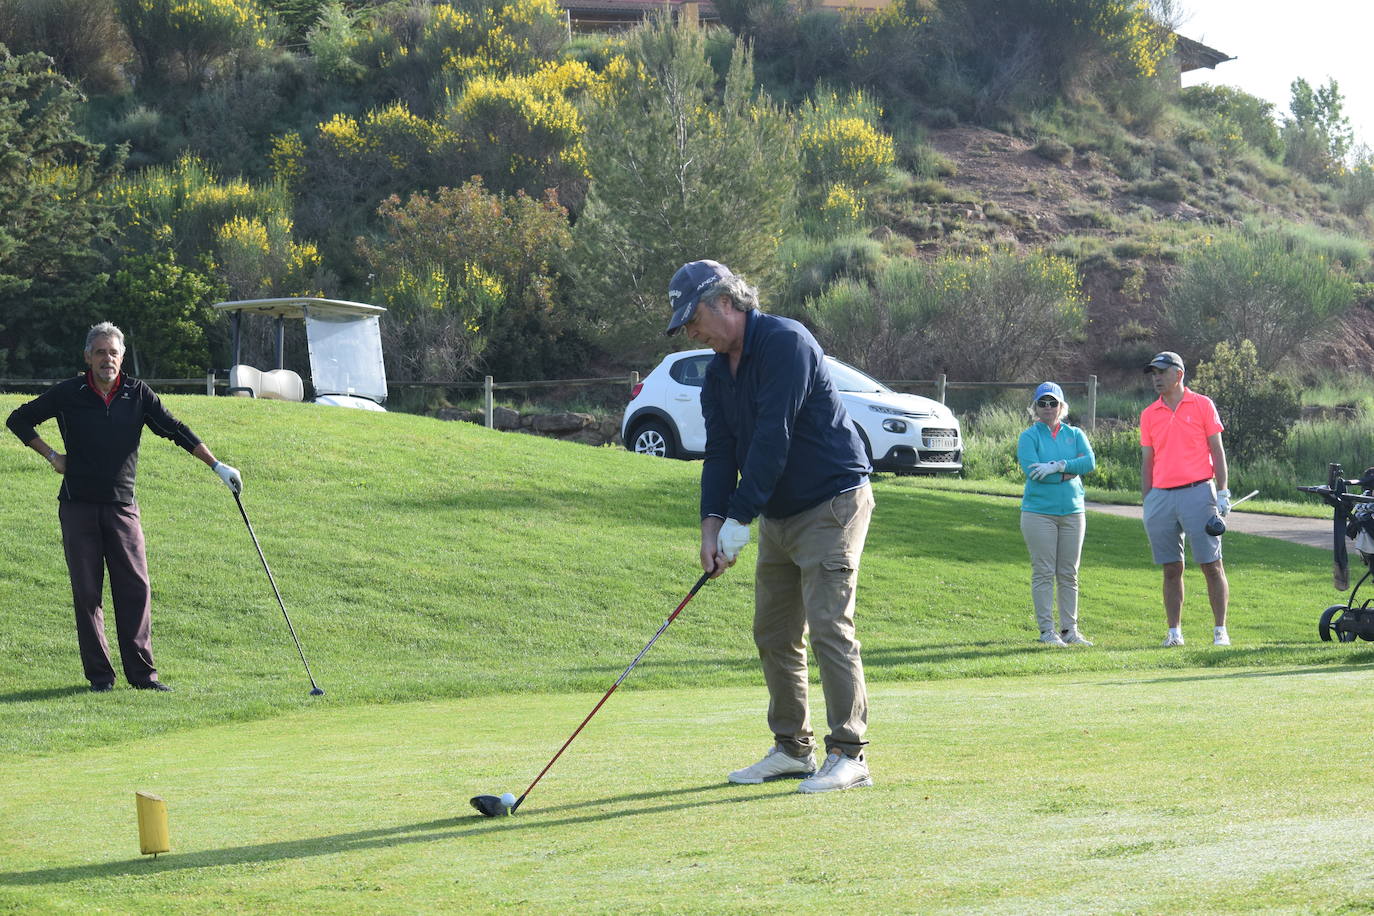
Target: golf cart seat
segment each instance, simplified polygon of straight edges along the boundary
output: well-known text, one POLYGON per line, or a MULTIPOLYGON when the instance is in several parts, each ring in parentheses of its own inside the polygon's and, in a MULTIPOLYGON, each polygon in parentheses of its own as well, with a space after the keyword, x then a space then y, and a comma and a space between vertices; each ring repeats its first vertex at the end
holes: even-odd
POLYGON ((229 394, 233 395, 295 401, 299 402, 304 400, 304 384, 298 373, 285 369, 277 369, 262 371, 245 364, 232 366, 229 372, 229 394))

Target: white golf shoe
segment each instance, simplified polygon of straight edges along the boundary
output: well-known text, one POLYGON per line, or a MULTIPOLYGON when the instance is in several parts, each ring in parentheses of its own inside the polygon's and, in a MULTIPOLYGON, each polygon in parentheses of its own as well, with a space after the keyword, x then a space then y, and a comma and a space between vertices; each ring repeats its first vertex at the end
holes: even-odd
POLYGON ((862 756, 856 758, 850 757, 838 751, 831 751, 821 767, 815 774, 802 781, 798 788, 798 792, 808 794, 872 786, 873 782, 866 763, 862 756))
POLYGON ((1044 632, 1040 635, 1039 642, 1054 647, 1064 647, 1068 644, 1062 639, 1058 633, 1052 630, 1044 632))
POLYGON ((787 778, 801 779, 811 776, 816 770, 814 754, 809 753, 803 758, 793 757, 775 744, 759 762, 727 774, 729 782, 737 784, 759 784, 773 780, 787 778))
POLYGON ((1179 647, 1185 644, 1184 639, 1182 635, 1167 634, 1162 647, 1179 647))
POLYGON ((1231 644, 1227 630, 1225 626, 1214 627, 1214 634, 1213 645, 1218 646, 1230 646, 1231 644))
POLYGON ((1076 628, 1062 631, 1062 641, 1067 645, 1080 645, 1090 647, 1094 644, 1085 637, 1076 628))

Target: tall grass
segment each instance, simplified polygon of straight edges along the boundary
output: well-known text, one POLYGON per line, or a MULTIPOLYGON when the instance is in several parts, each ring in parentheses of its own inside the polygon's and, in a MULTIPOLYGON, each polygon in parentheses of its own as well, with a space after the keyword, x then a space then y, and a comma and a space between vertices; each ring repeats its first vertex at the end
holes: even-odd
MULTIPOLYGON (((1348 478, 1356 476, 1365 468, 1374 465, 1374 404, 1374 394, 1362 394, 1355 414, 1351 418, 1303 420, 1294 426, 1281 452, 1245 462, 1229 462, 1230 488, 1237 493, 1258 488, 1266 499, 1302 503, 1311 502, 1294 488, 1299 485, 1319 484, 1327 480, 1329 463, 1341 463, 1348 478)), ((1099 398, 1099 427, 1089 436, 1097 459, 1097 470, 1084 481, 1087 485, 1107 491, 1138 492, 1140 485, 1140 450, 1137 418, 1140 406, 1135 406, 1135 396, 1117 394, 1099 398)), ((964 477, 976 480, 1022 481, 1023 477, 1015 459, 1017 438, 1029 423, 1022 408, 992 403, 964 417, 964 477)), ((1071 412, 1068 421, 1080 426, 1083 418, 1071 412)))

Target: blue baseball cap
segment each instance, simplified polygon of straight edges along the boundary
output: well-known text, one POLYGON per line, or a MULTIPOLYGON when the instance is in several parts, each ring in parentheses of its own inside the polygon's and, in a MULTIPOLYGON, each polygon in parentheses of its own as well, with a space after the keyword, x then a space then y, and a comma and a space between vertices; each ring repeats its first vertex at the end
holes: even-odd
POLYGON ((666 333, 671 336, 692 319, 703 292, 734 275, 728 268, 714 260, 698 260, 682 265, 674 275, 669 286, 668 296, 673 312, 666 333))
POLYGON ((1065 403, 1065 398, 1062 390, 1060 386, 1053 382, 1043 382, 1035 391, 1032 401, 1036 401, 1045 396, 1051 396, 1061 403, 1065 403))

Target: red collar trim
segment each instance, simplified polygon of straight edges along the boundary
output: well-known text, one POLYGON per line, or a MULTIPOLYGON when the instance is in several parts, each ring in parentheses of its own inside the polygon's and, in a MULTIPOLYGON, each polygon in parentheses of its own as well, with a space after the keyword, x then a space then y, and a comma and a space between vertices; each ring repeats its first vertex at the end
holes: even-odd
POLYGON ((85 374, 86 381, 91 390, 101 397, 105 404, 109 406, 117 395, 124 381, 122 372, 117 375, 108 395, 102 394, 95 382, 92 371, 88 368, 85 374))

